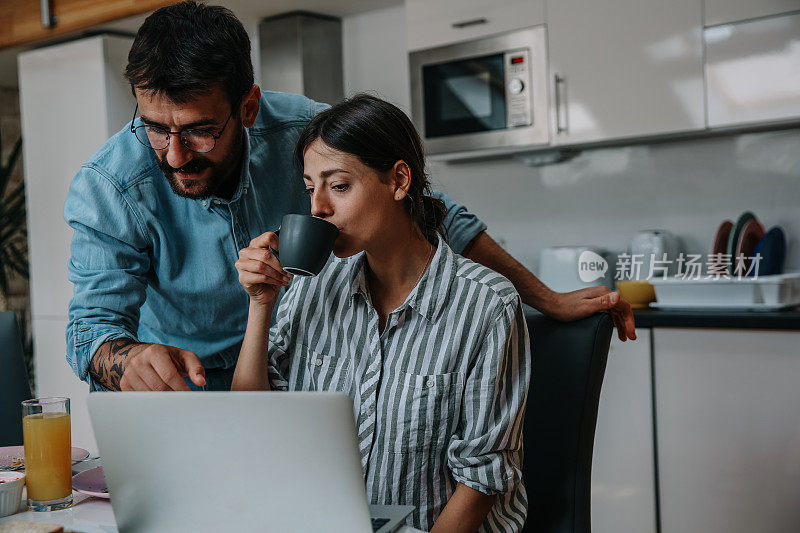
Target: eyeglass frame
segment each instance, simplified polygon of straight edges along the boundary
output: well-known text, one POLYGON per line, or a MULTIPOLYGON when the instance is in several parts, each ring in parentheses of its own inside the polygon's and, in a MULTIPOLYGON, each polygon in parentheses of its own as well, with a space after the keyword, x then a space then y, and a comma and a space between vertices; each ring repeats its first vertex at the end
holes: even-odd
POLYGON ((223 135, 224 131, 234 112, 232 109, 219 132, 216 134, 209 130, 204 130, 196 128, 189 128, 185 130, 172 131, 164 130, 159 126, 151 126, 145 123, 134 127, 135 120, 138 109, 138 102, 137 102, 131 123, 130 130, 138 141, 143 145, 154 150, 164 150, 168 148, 170 144, 172 135, 178 135, 181 143, 187 150, 196 153, 210 153, 216 146, 217 140, 223 135), (208 150, 201 152, 192 149, 188 147, 181 136, 184 131, 191 131, 194 130, 209 134, 214 140, 214 145, 208 150), (149 127, 155 127, 163 130, 167 135, 167 145, 162 148, 156 148, 141 141, 135 131, 138 128, 146 128, 149 127))

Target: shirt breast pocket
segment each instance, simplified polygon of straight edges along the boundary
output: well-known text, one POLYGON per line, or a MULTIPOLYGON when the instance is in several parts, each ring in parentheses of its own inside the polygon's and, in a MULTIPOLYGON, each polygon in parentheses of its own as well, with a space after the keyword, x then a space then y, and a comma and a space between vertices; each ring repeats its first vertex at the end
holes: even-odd
POLYGON ((325 354, 304 346, 301 352, 306 376, 305 378, 306 384, 305 390, 326 391, 338 391, 347 392, 352 381, 352 375, 349 358, 345 356, 325 354))
POLYGON ((405 399, 396 406, 397 420, 396 434, 390 440, 396 453, 404 453, 425 450, 435 450, 447 445, 458 423, 463 392, 464 376, 462 372, 424 375, 418 374, 400 373, 399 378, 405 399))

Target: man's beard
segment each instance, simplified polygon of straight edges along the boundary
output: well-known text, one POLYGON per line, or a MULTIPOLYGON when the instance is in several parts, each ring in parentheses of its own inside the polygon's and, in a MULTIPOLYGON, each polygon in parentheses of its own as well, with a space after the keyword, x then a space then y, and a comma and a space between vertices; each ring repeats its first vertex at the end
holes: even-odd
POLYGON ((190 162, 178 168, 170 167, 165 158, 156 160, 158 165, 164 174, 173 192, 179 196, 192 199, 203 199, 208 198, 218 193, 232 191, 234 183, 239 181, 240 159, 242 155, 243 136, 240 132, 228 156, 218 163, 212 162, 201 154, 195 154, 190 162), (181 171, 189 174, 202 172, 207 169, 211 169, 208 176, 203 184, 196 188, 192 187, 196 182, 195 180, 184 180, 176 176, 176 172, 181 171))

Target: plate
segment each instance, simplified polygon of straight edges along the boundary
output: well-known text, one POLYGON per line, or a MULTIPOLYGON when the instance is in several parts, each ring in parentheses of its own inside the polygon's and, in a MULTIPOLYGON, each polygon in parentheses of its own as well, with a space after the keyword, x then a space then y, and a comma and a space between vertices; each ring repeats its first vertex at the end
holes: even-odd
POLYGON ((726 219, 718 228, 715 235, 711 253, 714 254, 723 254, 727 253, 727 244, 734 225, 732 221, 726 219))
POLYGON ((736 272, 736 261, 740 254, 745 257, 744 264, 745 269, 743 273, 749 271, 751 260, 746 258, 752 257, 756 246, 763 237, 765 233, 763 225, 756 219, 752 219, 747 222, 742 229, 736 247, 735 252, 731 259, 734 273, 736 272))
POLYGON ((740 215, 732 229, 728 241, 726 251, 725 253, 729 254, 731 258, 731 263, 728 270, 730 274, 733 274, 733 266, 735 255, 736 247, 738 243, 739 237, 746 223, 756 218, 754 214, 749 211, 745 211, 740 215))
MULTIPOLYGON (((9 468, 24 468, 24 446, 8 446, 6 447, 0 447, 0 467, 9 468)), ((71 447, 71 454, 72 464, 82 461, 89 457, 89 452, 83 448, 71 447)))
POLYGON ((98 466, 76 474, 72 478, 72 485, 73 489, 84 494, 100 498, 110 499, 107 488, 103 472, 102 467, 98 466))
POLYGON ((756 245, 752 255, 761 254, 761 260, 758 266, 758 272, 759 276, 777 274, 781 274, 783 271, 786 253, 786 240, 785 233, 780 226, 773 226, 764 235, 756 245))

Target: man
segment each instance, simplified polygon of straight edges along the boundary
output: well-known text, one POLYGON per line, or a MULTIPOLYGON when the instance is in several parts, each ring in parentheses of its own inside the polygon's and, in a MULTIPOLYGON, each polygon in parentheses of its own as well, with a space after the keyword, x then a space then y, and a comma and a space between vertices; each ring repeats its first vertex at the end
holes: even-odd
MULTIPOLYGON (((229 389, 246 322, 248 298, 239 285, 234 263, 239 251, 262 232, 276 230, 284 213, 310 211, 299 170, 293 166, 292 151, 299 134, 312 117, 327 106, 300 96, 261 91, 254 83, 249 39, 240 21, 226 8, 186 2, 156 10, 140 27, 131 49, 126 74, 138 103, 132 122, 103 145, 80 170, 71 184, 63 217, 74 229, 68 277, 75 284, 67 331, 67 358, 77 376, 89 383, 92 390, 186 390, 192 388, 229 389)), ((515 285, 525 302, 559 320, 573 320, 604 310, 612 313, 621 339, 635 338, 633 316, 627 303, 603 286, 560 295, 549 290, 487 235, 483 222, 442 195, 449 209, 445 224, 452 249, 505 275, 515 285)))

